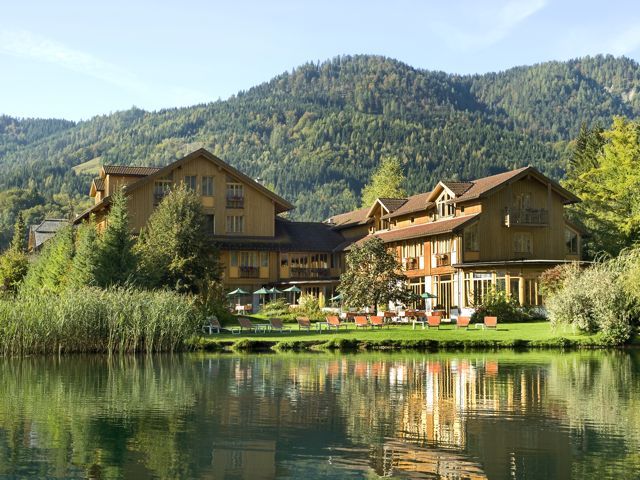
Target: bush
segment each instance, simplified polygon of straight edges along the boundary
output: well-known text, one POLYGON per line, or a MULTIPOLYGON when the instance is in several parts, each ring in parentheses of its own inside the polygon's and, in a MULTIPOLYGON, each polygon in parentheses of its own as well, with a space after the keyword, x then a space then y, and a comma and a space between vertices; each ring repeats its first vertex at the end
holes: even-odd
POLYGON ((503 291, 497 291, 494 289, 489 292, 485 296, 481 304, 475 307, 475 311, 472 316, 472 322, 483 322, 484 316, 497 316, 500 322, 509 323, 519 323, 539 319, 529 309, 521 308, 517 300, 503 291))
POLYGON ((265 304, 261 311, 262 314, 273 317, 281 317, 289 314, 289 306, 284 299, 280 298, 281 299, 275 299, 265 304))
POLYGON ((601 332, 603 344, 618 345, 628 342, 632 334, 631 319, 636 316, 636 308, 637 302, 629 290, 629 284, 624 280, 630 276, 629 270, 633 263, 627 253, 615 259, 600 260, 584 270, 575 267, 567 270, 560 287, 548 297, 546 304, 550 319, 553 325, 572 325, 585 332, 592 333, 601 332))
POLYGON ((318 298, 313 295, 307 294, 305 295, 301 295, 299 299, 299 306, 298 310, 299 314, 312 318, 318 318, 322 317, 322 313, 320 305, 318 298))

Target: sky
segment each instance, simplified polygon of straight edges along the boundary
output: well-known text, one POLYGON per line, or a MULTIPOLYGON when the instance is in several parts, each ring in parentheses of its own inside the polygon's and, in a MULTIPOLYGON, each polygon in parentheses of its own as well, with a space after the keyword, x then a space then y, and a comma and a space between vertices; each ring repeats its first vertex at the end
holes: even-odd
POLYGON ((226 2, 198 0, 163 1, 112 0, 99 2, 83 0, 12 1, 0 0, 0 114, 22 117, 85 119, 135 106, 149 110, 190 105, 224 99, 307 62, 323 61, 344 54, 377 54, 395 58, 417 68, 465 74, 504 70, 514 66, 600 54, 623 55, 640 61, 640 5, 636 1, 513 0, 477 1, 387 0, 315 0, 238 0, 226 2))

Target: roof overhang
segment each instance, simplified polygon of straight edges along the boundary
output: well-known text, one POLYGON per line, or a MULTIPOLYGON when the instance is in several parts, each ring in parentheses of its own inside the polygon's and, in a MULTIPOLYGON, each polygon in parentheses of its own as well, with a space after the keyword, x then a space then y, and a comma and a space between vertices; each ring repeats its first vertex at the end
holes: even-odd
POLYGON ((470 268, 497 267, 531 266, 543 266, 550 267, 563 264, 570 264, 587 265, 593 263, 589 261, 583 261, 560 259, 562 260, 536 259, 522 259, 518 260, 477 262, 472 262, 453 264, 452 267, 461 269, 470 268))

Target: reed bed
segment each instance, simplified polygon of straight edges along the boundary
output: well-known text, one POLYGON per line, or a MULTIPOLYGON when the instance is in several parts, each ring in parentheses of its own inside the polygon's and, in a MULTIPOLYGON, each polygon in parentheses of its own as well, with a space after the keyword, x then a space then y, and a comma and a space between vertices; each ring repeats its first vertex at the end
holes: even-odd
POLYGON ((20 295, 15 298, 0 298, 0 354, 11 355, 74 353, 124 353, 174 351, 185 347, 187 339, 193 336, 199 325, 197 310, 191 298, 169 291, 147 291, 128 288, 99 289, 95 288, 82 288, 73 291, 69 290, 59 295, 20 295))

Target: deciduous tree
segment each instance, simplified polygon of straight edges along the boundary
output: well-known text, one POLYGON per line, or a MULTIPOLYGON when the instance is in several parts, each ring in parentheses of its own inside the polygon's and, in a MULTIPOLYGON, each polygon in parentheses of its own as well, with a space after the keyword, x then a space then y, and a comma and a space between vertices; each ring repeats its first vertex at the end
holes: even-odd
POLYGON ((374 203, 377 198, 402 198, 407 196, 405 188, 406 178, 403 172, 401 164, 399 160, 395 158, 385 158, 372 176, 371 182, 364 187, 362 194, 362 207, 369 207, 374 203))

